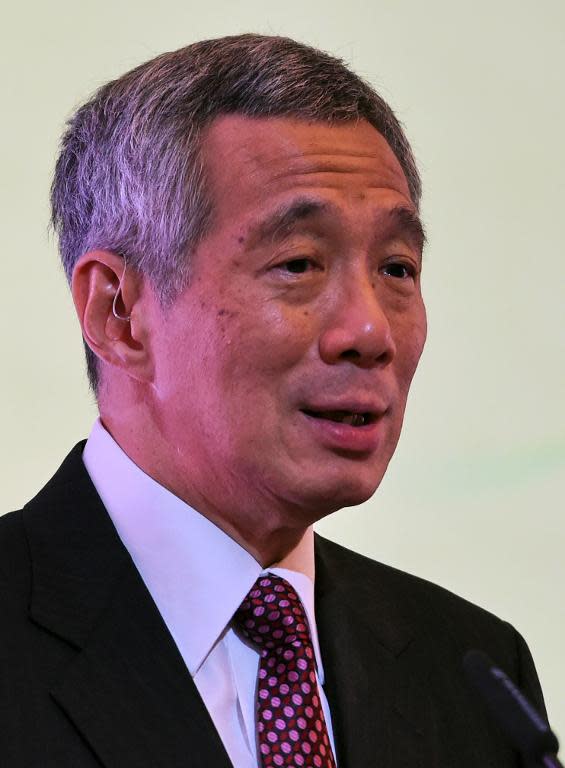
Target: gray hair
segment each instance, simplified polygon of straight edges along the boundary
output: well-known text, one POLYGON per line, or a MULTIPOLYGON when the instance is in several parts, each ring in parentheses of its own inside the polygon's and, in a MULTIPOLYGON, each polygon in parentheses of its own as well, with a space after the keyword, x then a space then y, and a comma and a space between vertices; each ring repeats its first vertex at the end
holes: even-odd
MULTIPOLYGON (((69 283, 77 260, 91 249, 106 249, 121 255, 151 282, 163 307, 170 305, 190 280, 190 255, 211 226, 212 202, 207 191, 201 148, 204 129, 218 116, 233 113, 254 117, 288 117, 332 123, 365 119, 385 138, 403 169, 414 205, 419 208, 421 183, 410 145, 393 111, 368 83, 349 70, 340 59, 285 37, 245 34, 198 42, 158 56, 99 88, 67 121, 51 188, 51 224, 58 236, 61 258, 69 283)), ((85 343, 89 381, 96 395, 99 386, 98 359, 85 343)))

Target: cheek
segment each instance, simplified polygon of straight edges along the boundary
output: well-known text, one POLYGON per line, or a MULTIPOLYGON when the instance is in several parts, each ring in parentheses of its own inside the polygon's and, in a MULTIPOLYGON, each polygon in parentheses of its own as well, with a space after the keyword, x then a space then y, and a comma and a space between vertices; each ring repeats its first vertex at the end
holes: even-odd
POLYGON ((397 349, 396 364, 401 392, 406 398, 410 384, 415 372, 423 350, 427 335, 427 323, 425 310, 423 304, 418 312, 401 325, 400 331, 395 339, 397 349))
POLYGON ((309 315, 306 311, 282 307, 271 301, 246 307, 240 306, 227 311, 221 318, 217 331, 218 355, 222 360, 225 374, 235 377, 240 381, 272 379, 291 369, 304 359, 312 343, 312 332, 309 315))
POLYGON ((284 416, 288 411, 295 379, 300 376, 311 347, 311 334, 304 315, 266 302, 247 307, 233 306, 219 317, 212 350, 206 350, 210 361, 206 385, 207 411, 221 414, 222 424, 221 443, 227 456, 238 455, 245 464, 245 457, 258 456, 261 463, 268 454, 271 458, 284 442, 284 416))

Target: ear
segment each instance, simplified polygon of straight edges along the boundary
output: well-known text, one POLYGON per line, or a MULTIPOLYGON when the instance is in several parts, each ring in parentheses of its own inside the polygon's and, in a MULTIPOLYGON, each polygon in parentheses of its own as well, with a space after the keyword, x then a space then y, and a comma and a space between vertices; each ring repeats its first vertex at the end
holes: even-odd
POLYGON ((85 341, 96 356, 111 366, 120 369, 130 377, 140 381, 151 381, 153 374, 153 368, 150 350, 150 338, 151 312, 147 312, 147 286, 142 275, 125 262, 122 257, 110 251, 96 250, 84 254, 77 262, 73 271, 71 286, 73 299, 85 341))

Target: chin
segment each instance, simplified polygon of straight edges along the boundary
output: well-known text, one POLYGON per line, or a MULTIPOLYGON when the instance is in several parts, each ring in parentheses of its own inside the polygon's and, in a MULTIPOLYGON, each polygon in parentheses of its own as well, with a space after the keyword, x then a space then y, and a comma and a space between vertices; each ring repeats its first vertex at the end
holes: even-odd
POLYGON ((364 471, 350 472, 333 473, 330 477, 311 477, 309 484, 303 484, 298 492, 300 497, 297 506, 311 509, 316 520, 326 516, 343 508, 360 505, 371 498, 379 486, 384 474, 384 470, 378 473, 369 472, 367 467, 364 471))
POLYGON ((369 500, 374 494, 380 484, 380 478, 378 482, 373 481, 364 483, 358 482, 353 482, 349 485, 342 485, 337 493, 334 494, 333 501, 334 507, 333 511, 346 507, 357 506, 369 500))

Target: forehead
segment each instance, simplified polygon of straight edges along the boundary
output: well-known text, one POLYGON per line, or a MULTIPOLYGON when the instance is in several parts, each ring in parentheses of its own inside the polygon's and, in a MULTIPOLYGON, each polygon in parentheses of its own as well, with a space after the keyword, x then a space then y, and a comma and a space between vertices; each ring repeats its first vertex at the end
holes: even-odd
POLYGON ((329 125, 321 122, 308 122, 291 118, 250 118, 239 115, 226 115, 215 120, 207 130, 203 143, 204 165, 214 204, 214 218, 233 217, 251 207, 267 208, 292 192, 317 191, 324 196, 353 198, 376 197, 386 207, 388 198, 391 206, 404 202, 413 208, 406 178, 398 161, 387 142, 375 128, 365 121, 329 125))

